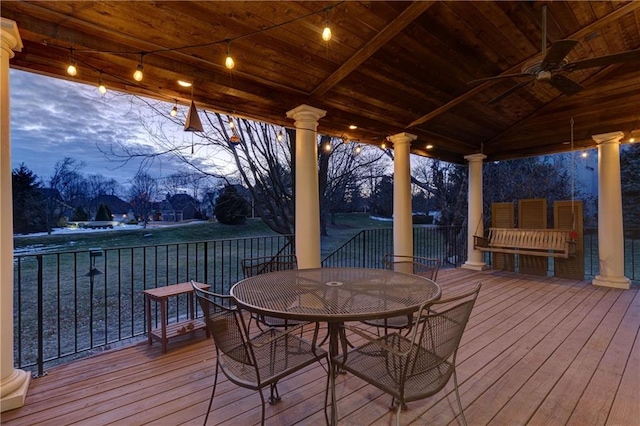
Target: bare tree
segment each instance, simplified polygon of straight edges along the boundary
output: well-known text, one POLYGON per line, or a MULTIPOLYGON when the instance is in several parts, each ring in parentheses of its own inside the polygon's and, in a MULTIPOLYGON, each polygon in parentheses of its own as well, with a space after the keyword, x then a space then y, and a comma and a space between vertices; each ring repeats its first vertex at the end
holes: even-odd
MULTIPOLYGON (((142 112, 147 111, 140 117, 156 149, 152 152, 149 146, 115 146, 103 151, 108 158, 125 162, 135 159, 141 160, 142 168, 147 167, 155 161, 170 155, 197 173, 222 179, 228 184, 238 181, 248 188, 253 199, 255 211, 272 230, 282 234, 294 233, 294 170, 293 157, 295 130, 288 129, 279 137, 283 129, 276 126, 208 111, 199 111, 206 131, 192 133, 181 141, 167 127, 167 122, 181 127, 185 116, 169 117, 162 104, 139 98, 148 108, 137 108, 142 112), (166 117, 164 122, 157 120, 160 115, 166 117)), ((321 195, 326 193, 335 200, 348 191, 358 191, 354 186, 354 179, 347 176, 352 173, 362 174, 355 181, 361 181, 369 176, 366 168, 382 156, 354 156, 351 152, 356 145, 320 154, 319 163, 320 180, 323 184, 320 189, 321 195), (329 166, 338 160, 339 166, 329 166)), ((345 143, 337 142, 337 146, 345 143)))
POLYGON ((143 220, 143 227, 146 228, 151 212, 152 214, 153 203, 157 200, 158 194, 158 187, 157 180, 149 175, 141 172, 136 175, 131 182, 130 191, 130 202, 132 205, 137 216, 143 220))

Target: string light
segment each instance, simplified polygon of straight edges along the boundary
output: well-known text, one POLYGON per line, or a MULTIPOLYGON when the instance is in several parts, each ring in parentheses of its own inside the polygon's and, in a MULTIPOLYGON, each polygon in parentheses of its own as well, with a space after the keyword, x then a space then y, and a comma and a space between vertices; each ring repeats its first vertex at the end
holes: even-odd
POLYGON ((172 109, 170 113, 170 114, 172 117, 176 117, 178 112, 177 105, 177 100, 175 100, 175 104, 172 109))
POLYGON ((67 68, 67 73, 71 76, 75 76, 77 73, 76 62, 73 56, 73 48, 70 48, 70 60, 69 64, 67 68))
POLYGON ((326 8, 326 24, 324 29, 323 30, 322 35, 322 39, 327 42, 331 40, 332 34, 330 27, 329 20, 329 12, 330 8, 326 8))
POLYGON ((105 85, 104 84, 102 77, 100 77, 98 89, 98 92, 102 95, 106 94, 107 90, 105 85))
POLYGON ((235 132, 235 124, 233 118, 234 117, 228 117, 228 123, 231 130, 235 132))
POLYGON ((331 151, 332 147, 330 142, 326 142, 325 147, 324 145, 324 150, 328 152, 331 151))
POLYGON ((235 64, 233 58, 231 57, 230 50, 230 44, 231 40, 227 40, 227 53, 225 61, 225 64, 226 68, 230 69, 230 70, 234 68, 235 64))
POLYGON ((358 144, 355 149, 355 153, 358 154, 360 154, 361 150, 362 149, 360 145, 358 144))
POLYGON ((387 143, 383 142, 381 144, 381 149, 384 149, 382 150, 386 149, 386 144, 387 143))
POLYGON ((140 53, 140 56, 139 63, 136 70, 133 75, 134 80, 139 82, 142 81, 143 77, 143 71, 142 73, 143 67, 143 63, 142 65, 143 59, 143 53, 140 53))
POLYGON ((588 156, 588 152, 585 150, 581 152, 583 153, 581 154, 582 158, 587 158, 588 156))
POLYGON ((282 129, 280 129, 277 135, 277 138, 278 142, 282 142, 284 136, 283 135, 282 129))

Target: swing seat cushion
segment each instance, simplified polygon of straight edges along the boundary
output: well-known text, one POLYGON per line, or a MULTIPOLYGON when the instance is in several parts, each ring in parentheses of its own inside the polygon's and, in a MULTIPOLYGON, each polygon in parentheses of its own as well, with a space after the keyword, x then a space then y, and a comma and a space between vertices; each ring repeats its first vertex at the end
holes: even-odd
POLYGON ((547 229, 529 229, 507 228, 490 228, 487 238, 478 236, 474 236, 474 249, 489 252, 506 253, 526 255, 567 258, 574 255, 576 244, 571 237, 571 231, 567 230, 547 229))

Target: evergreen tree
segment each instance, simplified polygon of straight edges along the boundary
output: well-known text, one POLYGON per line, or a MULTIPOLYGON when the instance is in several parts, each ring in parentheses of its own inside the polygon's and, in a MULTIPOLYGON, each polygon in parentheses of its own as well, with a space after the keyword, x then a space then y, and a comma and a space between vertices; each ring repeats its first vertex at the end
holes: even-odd
POLYGON ((228 185, 223 188, 222 193, 218 196, 214 210, 215 217, 220 223, 232 225, 242 224, 246 222, 246 218, 250 213, 250 206, 246 199, 242 197, 234 186, 228 185))
POLYGON ((12 171, 13 220, 13 233, 25 233, 46 231, 46 223, 45 212, 43 208, 43 196, 38 178, 35 174, 22 163, 19 168, 12 171))
POLYGON ((89 217, 86 211, 80 206, 79 206, 73 211, 72 221, 88 221, 89 217))
POLYGON ((111 221, 112 219, 112 214, 109 208, 106 204, 102 203, 98 208, 95 219, 97 221, 111 221))

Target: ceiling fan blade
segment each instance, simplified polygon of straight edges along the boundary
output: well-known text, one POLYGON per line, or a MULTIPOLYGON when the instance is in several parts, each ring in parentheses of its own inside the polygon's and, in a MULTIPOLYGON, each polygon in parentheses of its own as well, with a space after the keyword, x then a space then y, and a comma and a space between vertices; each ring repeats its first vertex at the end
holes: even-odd
POLYGON ((581 91, 585 88, 582 85, 561 74, 557 74, 552 76, 548 82, 556 88, 562 92, 567 95, 572 95, 581 91))
POLYGON ((589 68, 606 66, 614 64, 627 62, 640 61, 640 49, 627 51, 598 57, 581 60, 567 64, 562 70, 571 71, 589 68))
POLYGON ((575 46, 579 42, 576 40, 567 39, 563 40, 559 40, 553 43, 547 52, 540 66, 541 70, 548 70, 553 69, 557 67, 561 64, 563 60, 575 46))
POLYGON ((530 73, 515 73, 513 74, 507 74, 490 77, 483 78, 470 81, 466 84, 473 86, 489 81, 505 78, 513 78, 530 77, 533 75, 530 73))
POLYGON ((487 102, 487 106, 498 102, 514 92, 520 88, 530 83, 533 79, 530 80, 521 82, 502 93, 496 97, 487 102))

